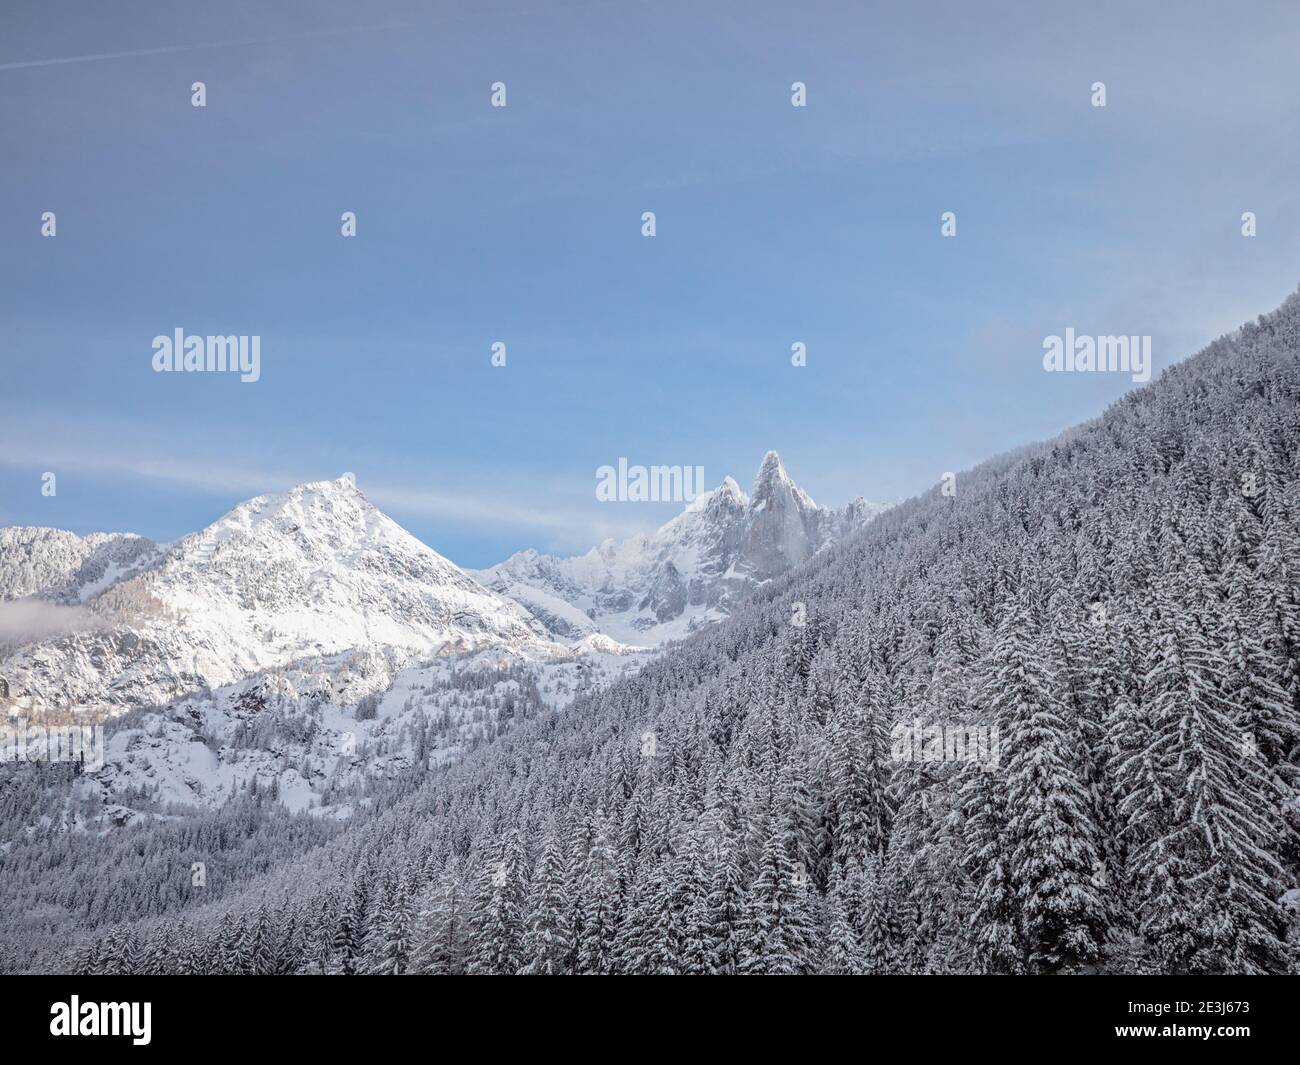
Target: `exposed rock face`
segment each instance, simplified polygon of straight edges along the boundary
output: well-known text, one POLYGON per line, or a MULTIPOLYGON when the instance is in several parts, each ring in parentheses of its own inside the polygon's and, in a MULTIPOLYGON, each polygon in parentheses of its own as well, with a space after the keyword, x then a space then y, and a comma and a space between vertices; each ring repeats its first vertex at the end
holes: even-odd
POLYGON ((650 610, 658 621, 664 622, 680 616, 687 604, 687 591, 686 586, 679 572, 671 561, 666 561, 656 570, 648 593, 638 606, 642 610, 650 610))
POLYGON ((825 542, 821 520, 824 514, 813 502, 787 475, 777 454, 769 450, 758 472, 750 497, 747 527, 737 568, 759 582, 770 579, 805 561, 825 542))
POLYGON ((698 627, 726 616, 737 602, 761 584, 801 564, 822 549, 870 521, 885 508, 859 499, 836 511, 817 505, 787 474, 776 452, 767 452, 748 497, 730 476, 717 488, 695 499, 683 513, 655 532, 621 542, 607 541, 576 558, 554 558, 529 549, 488 570, 470 571, 489 588, 526 606, 557 639, 574 640, 598 632, 629 644, 653 644, 686 635, 698 627))

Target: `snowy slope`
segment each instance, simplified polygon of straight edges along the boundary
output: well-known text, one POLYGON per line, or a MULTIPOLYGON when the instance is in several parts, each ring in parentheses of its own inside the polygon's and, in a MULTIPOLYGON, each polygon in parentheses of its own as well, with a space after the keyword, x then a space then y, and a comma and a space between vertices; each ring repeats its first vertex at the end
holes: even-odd
POLYGON ((654 645, 684 636, 706 624, 726 617, 736 603, 766 581, 798 565, 887 509, 859 498, 838 511, 819 506, 788 476, 776 452, 767 452, 748 496, 730 476, 717 488, 696 498, 682 513, 656 531, 622 541, 607 540, 580 557, 556 558, 528 549, 489 569, 468 571, 489 588, 522 604, 557 638, 578 641, 596 632, 628 645, 654 645))
POLYGON ((563 654, 541 625, 516 604, 490 592, 377 510, 347 476, 248 500, 206 528, 161 550, 138 538, 101 542, 29 530, 6 530, 8 544, 45 546, 50 559, 0 565, 14 591, 84 603, 95 623, 77 631, 27 644, 0 661, 0 670, 15 691, 47 707, 95 708, 100 713, 135 705, 162 704, 192 692, 227 685, 258 672, 349 651, 381 651, 402 661, 499 648, 526 658, 544 659, 563 654), (86 564, 112 547, 120 554, 90 568, 86 564))
POLYGON ((188 696, 165 708, 139 715, 128 727, 116 726, 106 740, 103 766, 86 773, 78 782, 79 797, 97 800, 103 827, 164 815, 170 805, 214 808, 254 786, 289 808, 344 819, 378 784, 457 759, 469 745, 490 739, 517 717, 547 707, 563 708, 580 691, 601 687, 640 668, 648 657, 592 648, 566 659, 527 663, 510 653, 493 651, 399 668, 395 657, 371 652, 331 656, 299 668, 276 669, 214 691, 188 696))
POLYGON ((34 527, 0 528, 0 601, 32 596, 63 603, 80 602, 99 591, 131 570, 146 564, 159 548, 153 542, 133 534, 99 533, 81 536, 62 530, 34 527))

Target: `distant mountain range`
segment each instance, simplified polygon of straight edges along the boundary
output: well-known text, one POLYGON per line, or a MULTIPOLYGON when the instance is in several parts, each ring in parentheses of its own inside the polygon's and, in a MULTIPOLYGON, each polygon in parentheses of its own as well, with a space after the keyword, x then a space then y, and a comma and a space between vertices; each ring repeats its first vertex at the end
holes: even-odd
POLYGON ((131 534, 76 535, 55 529, 0 528, 0 670, 15 695, 33 707, 88 710, 107 717, 133 706, 165 704, 188 694, 226 686, 273 669, 306 668, 344 654, 367 659, 365 694, 410 664, 461 654, 497 650, 524 662, 553 662, 589 653, 619 653, 682 636, 722 617, 756 586, 806 560, 884 509, 859 500, 835 512, 818 506, 789 478, 775 452, 767 453, 748 498, 730 477, 656 532, 619 543, 607 541, 581 557, 561 559, 525 551, 488 570, 465 572, 405 531, 366 500, 349 475, 251 499, 200 531, 165 545, 131 534))
POLYGON ((577 640, 598 633, 628 645, 652 645, 679 638, 728 615, 736 604, 761 584, 794 568, 887 509, 859 498, 836 511, 816 504, 788 475, 777 452, 769 451, 762 461, 748 497, 732 477, 697 498, 681 514, 657 530, 619 542, 607 540, 579 557, 557 558, 528 549, 489 569, 468 571, 487 588, 524 606, 557 640, 577 640))
POLYGON ((203 530, 164 546, 137 537, 77 536, 48 530, 0 529, 0 587, 30 598, 3 604, 2 613, 22 611, 39 623, 39 639, 11 651, 0 663, 14 693, 30 695, 39 706, 122 706, 162 704, 189 692, 226 685, 249 675, 346 652, 384 652, 399 666, 413 660, 487 649, 506 649, 526 659, 548 659, 566 653, 524 609, 487 590, 377 510, 346 476, 248 500, 203 530))

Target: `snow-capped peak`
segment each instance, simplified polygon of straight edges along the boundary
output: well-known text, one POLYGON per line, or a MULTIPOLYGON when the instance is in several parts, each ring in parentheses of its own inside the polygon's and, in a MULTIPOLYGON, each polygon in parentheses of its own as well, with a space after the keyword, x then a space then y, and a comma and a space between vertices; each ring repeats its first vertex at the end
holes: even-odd
POLYGON ((793 483, 786 471, 778 453, 773 450, 767 451, 755 477, 752 495, 758 495, 766 486, 777 483, 793 483))
POLYGON ((297 553, 325 565, 343 563, 357 551, 373 550, 377 544, 386 544, 417 557, 427 555, 449 568, 451 564, 407 532, 372 505, 348 474, 340 478, 300 484, 283 493, 258 496, 242 503, 204 529, 176 543, 173 554, 177 559, 209 560, 222 543, 238 537, 272 537, 292 542, 297 553))
POLYGON ((309 483, 241 503, 207 527, 183 538, 86 600, 97 625, 24 646, 0 664, 10 683, 51 706, 160 704, 192 691, 228 684, 259 671, 331 655, 382 650, 401 661, 486 649, 507 649, 537 659, 563 653, 537 621, 515 603, 490 592, 374 507, 349 476, 309 483))
POLYGON ((758 512, 769 507, 791 504, 800 512, 818 509, 811 497, 794 483, 786 471, 778 453, 774 451, 768 451, 756 475, 749 499, 749 507, 758 512))
POLYGON ((626 644, 653 644, 680 637, 709 622, 725 617, 734 603, 758 585, 800 563, 830 543, 864 524, 884 508, 857 503, 836 512, 817 505, 788 475, 776 451, 768 451, 760 465, 750 497, 730 475, 716 488, 697 497, 681 513, 657 530, 622 542, 606 541, 578 558, 553 558, 529 549, 488 570, 470 571, 487 586, 525 605, 555 636, 576 641, 598 631, 626 644))
POLYGON ((748 498, 733 477, 728 474, 717 488, 698 494, 687 506, 684 513, 689 513, 706 510, 712 505, 721 504, 742 507, 748 506, 748 498))

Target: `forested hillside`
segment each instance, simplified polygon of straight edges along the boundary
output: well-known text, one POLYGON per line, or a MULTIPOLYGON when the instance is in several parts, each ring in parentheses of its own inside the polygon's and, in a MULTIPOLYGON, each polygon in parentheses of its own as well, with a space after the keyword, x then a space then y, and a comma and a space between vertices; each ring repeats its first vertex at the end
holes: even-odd
POLYGON ((767 587, 726 623, 679 645, 636 677, 531 720, 433 775, 389 810, 257 879, 241 893, 173 920, 110 929, 71 945, 56 964, 89 971, 602 973, 1279 972, 1294 971, 1300 711, 1300 296, 1127 396, 1096 421, 958 476, 952 496, 936 490, 895 508, 802 570, 767 587), (997 762, 902 760, 896 723, 998 729, 997 762))

